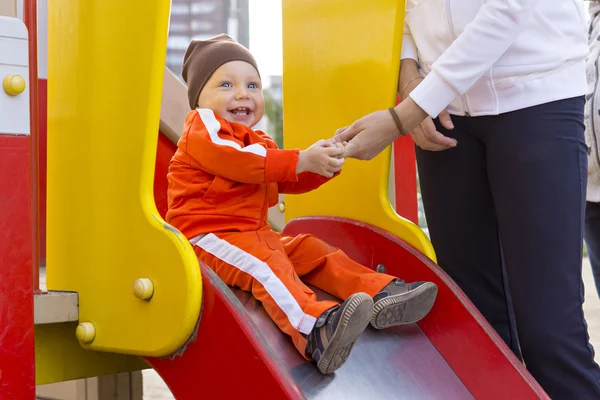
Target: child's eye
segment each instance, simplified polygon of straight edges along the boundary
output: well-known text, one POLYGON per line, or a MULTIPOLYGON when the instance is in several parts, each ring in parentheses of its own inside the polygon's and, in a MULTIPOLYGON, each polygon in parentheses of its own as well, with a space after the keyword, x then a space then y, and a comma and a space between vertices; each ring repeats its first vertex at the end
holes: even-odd
POLYGON ((254 83, 250 83, 248 86, 248 88, 253 89, 257 89, 259 88, 258 84, 254 83))
POLYGON ((232 84, 229 82, 224 82, 220 84, 220 87, 224 87, 228 88, 232 87, 232 84))

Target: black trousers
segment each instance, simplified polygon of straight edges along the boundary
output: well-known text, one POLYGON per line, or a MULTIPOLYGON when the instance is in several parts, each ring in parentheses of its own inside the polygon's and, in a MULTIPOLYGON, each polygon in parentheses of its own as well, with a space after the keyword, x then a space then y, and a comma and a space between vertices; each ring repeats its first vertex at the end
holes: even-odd
POLYGON ((590 261, 597 291, 600 297, 600 203, 587 202, 586 206, 585 223, 585 238, 588 254, 590 261))
POLYGON ((581 270, 587 169, 587 148, 585 143, 583 117, 584 97, 557 101, 497 116, 453 117, 455 128, 448 132, 436 121, 437 130, 458 140, 457 148, 439 152, 417 151, 418 168, 425 212, 431 237, 440 265, 458 284, 515 353, 523 359, 528 369, 554 400, 600 399, 600 369, 594 361, 594 351, 590 344, 582 308, 583 286, 581 270))

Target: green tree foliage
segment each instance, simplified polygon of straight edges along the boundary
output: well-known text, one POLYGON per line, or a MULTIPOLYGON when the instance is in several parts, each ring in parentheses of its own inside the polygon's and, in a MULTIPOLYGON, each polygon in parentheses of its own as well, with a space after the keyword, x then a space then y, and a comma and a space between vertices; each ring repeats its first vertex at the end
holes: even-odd
POLYGON ((283 148, 283 110, 282 101, 273 96, 268 90, 264 91, 265 105, 265 114, 268 119, 268 133, 274 140, 280 148, 283 148))

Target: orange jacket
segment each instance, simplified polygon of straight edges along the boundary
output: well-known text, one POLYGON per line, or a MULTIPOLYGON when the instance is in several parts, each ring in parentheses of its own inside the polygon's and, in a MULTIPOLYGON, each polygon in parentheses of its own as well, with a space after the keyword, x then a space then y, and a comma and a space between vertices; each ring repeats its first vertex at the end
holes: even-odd
POLYGON ((189 239, 201 234, 212 232, 257 230, 266 224, 268 208, 278 204, 278 193, 304 193, 315 189, 330 179, 307 171, 296 175, 299 150, 281 150, 269 136, 240 124, 227 121, 208 109, 199 109, 190 112, 186 118, 183 134, 178 143, 178 148, 170 163, 168 177, 168 209, 165 220, 178 229, 189 239))

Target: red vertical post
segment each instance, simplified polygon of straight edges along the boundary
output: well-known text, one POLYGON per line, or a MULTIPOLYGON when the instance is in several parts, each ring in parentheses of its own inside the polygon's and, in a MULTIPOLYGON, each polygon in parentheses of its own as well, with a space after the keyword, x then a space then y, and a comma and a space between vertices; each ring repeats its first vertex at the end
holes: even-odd
MULTIPOLYGON (((394 143, 392 156, 394 161, 394 177, 396 206, 396 212, 403 217, 418 225, 418 211, 416 157, 413 140, 410 136, 398 138, 394 143)), ((396 97, 397 105, 400 101, 399 96, 396 97)))
POLYGON ((37 45, 37 0, 24 0, 24 21, 28 29, 29 61, 29 83, 30 107, 31 167, 31 223, 32 245, 32 269, 34 290, 39 292, 39 269, 40 265, 39 248, 39 145, 38 108, 38 68, 37 45))
POLYGON ((31 276, 32 265, 31 252, 31 221, 30 187, 32 183, 29 172, 30 164, 30 137, 26 135, 8 135, 0 133, 0 309, 0 399, 22 399, 27 400, 35 398, 33 288, 31 276))
POLYGON ((414 144, 410 136, 397 139, 394 143, 393 151, 394 163, 394 177, 396 205, 396 212, 401 216, 418 225, 418 205, 417 194, 416 161, 414 144))
MULTIPOLYGON (((32 257, 32 247, 33 233, 31 193, 34 185, 31 179, 32 147, 29 123, 25 113, 30 106, 21 96, 15 100, 19 104, 17 109, 7 105, 12 103, 6 102, 7 109, 2 108, 3 112, 19 111, 15 114, 10 114, 9 118, 14 117, 20 124, 17 129, 10 127, 5 131, 0 131, 0 371, 0 399, 35 399, 35 361, 33 287, 32 272, 34 263, 32 257), (24 103, 18 100, 23 99, 24 103)), ((18 45, 28 34, 20 21, 8 20, 8 39, 18 45)), ((37 77, 27 85, 26 90, 34 97, 37 77)), ((19 63, 13 67, 24 76, 26 65, 18 58, 19 63)), ((2 96, 9 96, 2 91, 2 96)))

